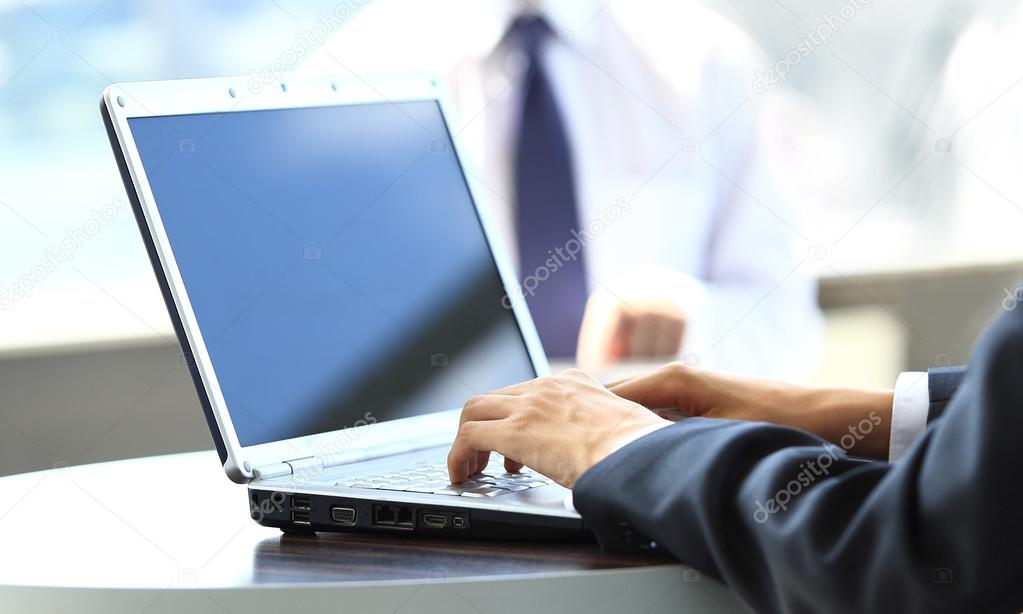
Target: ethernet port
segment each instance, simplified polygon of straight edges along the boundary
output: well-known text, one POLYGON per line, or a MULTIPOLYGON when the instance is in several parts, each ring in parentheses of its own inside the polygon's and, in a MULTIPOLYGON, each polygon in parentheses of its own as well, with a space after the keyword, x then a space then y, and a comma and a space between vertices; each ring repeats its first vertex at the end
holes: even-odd
POLYGON ((373 510, 373 523, 376 525, 394 525, 396 517, 396 510, 393 506, 383 505, 374 505, 373 510))
POLYGON ((414 528, 413 510, 409 507, 390 505, 373 505, 373 525, 403 528, 409 529, 414 528))

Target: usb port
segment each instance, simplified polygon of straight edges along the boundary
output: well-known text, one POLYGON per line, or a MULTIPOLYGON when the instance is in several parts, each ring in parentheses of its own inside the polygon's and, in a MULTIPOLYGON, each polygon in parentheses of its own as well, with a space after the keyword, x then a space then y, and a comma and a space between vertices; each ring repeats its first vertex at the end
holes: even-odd
POLYGON ((293 509, 307 510, 311 509, 311 502, 309 497, 299 496, 292 496, 290 500, 292 510, 293 509))
POLYGON ((307 510, 298 510, 291 512, 291 520, 293 524, 310 525, 311 523, 311 512, 307 510))
POLYGON ((447 525, 447 518, 444 514, 426 513, 421 514, 421 522, 424 528, 439 529, 444 529, 447 525))
POLYGON ((339 524, 351 526, 355 524, 357 516, 357 511, 353 508, 336 506, 331 509, 331 516, 334 522, 339 524))
POLYGON ((452 524, 453 528, 458 529, 464 529, 466 526, 465 518, 461 516, 454 516, 452 519, 452 524))

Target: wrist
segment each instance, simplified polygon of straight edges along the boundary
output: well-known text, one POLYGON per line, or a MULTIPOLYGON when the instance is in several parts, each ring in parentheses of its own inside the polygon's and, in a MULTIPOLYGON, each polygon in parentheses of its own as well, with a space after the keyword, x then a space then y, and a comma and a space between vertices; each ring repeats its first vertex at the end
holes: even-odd
POLYGON ((832 388, 806 388, 800 394, 802 402, 793 406, 805 408, 799 427, 843 448, 851 455, 882 459, 887 459, 890 435, 893 392, 889 390, 879 390, 832 388))
POLYGON ((644 408, 640 411, 635 412, 636 416, 627 418, 617 425, 609 435, 591 447, 591 453, 587 463, 587 469, 600 462, 618 450, 643 437, 661 428, 671 425, 672 421, 662 418, 644 408))

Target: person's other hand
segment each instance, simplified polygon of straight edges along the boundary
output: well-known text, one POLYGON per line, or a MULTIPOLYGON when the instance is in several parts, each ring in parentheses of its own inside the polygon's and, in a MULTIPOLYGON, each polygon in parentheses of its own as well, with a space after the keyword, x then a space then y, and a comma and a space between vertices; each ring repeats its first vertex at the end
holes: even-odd
POLYGON ((599 368, 627 358, 650 357, 668 357, 676 355, 681 350, 686 324, 686 317, 682 310, 674 301, 654 296, 633 296, 620 298, 606 291, 598 290, 592 294, 587 302, 581 326, 577 351, 577 363, 584 368, 599 368))
POLYGON ((855 434, 856 455, 882 459, 887 458, 893 397, 892 391, 837 388, 815 388, 774 381, 734 376, 700 369, 672 362, 650 373, 607 385, 612 392, 666 416, 677 417, 679 412, 685 415, 712 418, 768 422, 804 430, 845 448, 849 434, 855 434), (869 428, 863 426, 865 421, 869 422, 869 428))
POLYGON ((701 369, 678 363, 670 363, 648 373, 607 385, 612 392, 642 405, 654 411, 667 410, 677 417, 679 413, 689 416, 782 423, 792 418, 788 415, 800 393, 807 389, 781 382, 740 377, 701 369))
POLYGON ((582 473, 614 451, 623 440, 645 430, 652 430, 669 423, 640 405, 613 393, 580 370, 569 370, 559 375, 540 378, 474 397, 466 403, 462 412, 459 431, 448 456, 448 466, 451 482, 458 483, 486 467, 492 450, 505 456, 505 469, 511 472, 518 471, 524 464, 570 488, 582 473))

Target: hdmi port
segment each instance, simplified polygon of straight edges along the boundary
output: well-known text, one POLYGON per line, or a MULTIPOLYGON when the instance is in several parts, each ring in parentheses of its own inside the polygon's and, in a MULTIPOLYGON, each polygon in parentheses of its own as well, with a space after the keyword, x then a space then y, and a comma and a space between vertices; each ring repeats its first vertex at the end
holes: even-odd
POLYGON ((423 513, 421 517, 421 522, 424 528, 441 529, 447 527, 447 516, 440 514, 423 513))

